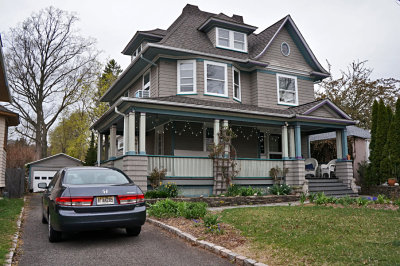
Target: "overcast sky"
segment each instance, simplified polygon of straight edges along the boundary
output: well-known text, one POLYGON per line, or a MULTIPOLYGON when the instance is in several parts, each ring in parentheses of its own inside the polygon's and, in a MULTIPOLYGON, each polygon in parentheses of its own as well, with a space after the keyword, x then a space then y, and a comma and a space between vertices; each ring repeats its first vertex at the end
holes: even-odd
MULTIPOLYGON (((258 27, 257 33, 269 26, 288 14, 290 14, 316 56, 322 65, 327 68, 326 59, 333 65, 332 73, 334 77, 338 77, 339 69, 345 69, 352 60, 369 60, 368 65, 374 69, 373 78, 388 77, 400 78, 400 5, 399 0, 337 0, 333 1, 319 0, 276 0, 272 1, 234 0, 213 1, 209 0, 191 0, 191 4, 198 5, 201 10, 217 13, 222 12, 230 16, 234 14, 242 15, 245 22, 258 27)), ((33 1, 23 0, 0 0, 0 32, 3 38, 7 38, 8 29, 15 26, 33 13, 51 5, 64 10, 76 12, 80 20, 78 24, 82 35, 97 38, 97 48, 103 51, 102 60, 114 58, 124 69, 130 63, 130 58, 120 53, 136 31, 158 28, 166 29, 180 14, 187 1, 175 0, 153 1, 115 0, 37 0, 33 1)))

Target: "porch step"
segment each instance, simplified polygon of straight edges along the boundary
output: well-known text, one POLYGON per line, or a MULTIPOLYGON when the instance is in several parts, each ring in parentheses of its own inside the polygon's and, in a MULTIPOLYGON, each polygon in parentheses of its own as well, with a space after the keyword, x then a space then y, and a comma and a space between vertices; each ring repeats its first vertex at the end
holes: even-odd
POLYGON ((354 192, 345 185, 338 179, 308 179, 309 183, 309 193, 315 193, 324 192, 325 195, 329 196, 340 197, 349 196, 354 197, 358 196, 358 194, 354 192))

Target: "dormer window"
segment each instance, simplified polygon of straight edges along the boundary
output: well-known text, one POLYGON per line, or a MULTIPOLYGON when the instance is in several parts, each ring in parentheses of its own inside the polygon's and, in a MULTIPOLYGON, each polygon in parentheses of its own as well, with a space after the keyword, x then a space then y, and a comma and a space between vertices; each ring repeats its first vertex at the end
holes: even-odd
POLYGON ((247 52, 247 35, 244 33, 234 31, 221 28, 217 28, 216 31, 216 47, 223 48, 231 49, 236 51, 247 52))
POLYGON ((142 45, 141 43, 137 49, 136 49, 132 55, 131 60, 132 61, 139 55, 142 50, 142 45))

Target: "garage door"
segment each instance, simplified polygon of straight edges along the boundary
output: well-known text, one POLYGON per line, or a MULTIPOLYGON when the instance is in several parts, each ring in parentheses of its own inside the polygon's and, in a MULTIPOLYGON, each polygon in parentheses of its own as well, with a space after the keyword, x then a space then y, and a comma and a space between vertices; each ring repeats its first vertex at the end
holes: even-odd
POLYGON ((41 183, 45 182, 48 185, 51 181, 56 172, 57 171, 34 171, 33 176, 33 192, 36 192, 43 191, 43 189, 38 188, 38 184, 41 183))

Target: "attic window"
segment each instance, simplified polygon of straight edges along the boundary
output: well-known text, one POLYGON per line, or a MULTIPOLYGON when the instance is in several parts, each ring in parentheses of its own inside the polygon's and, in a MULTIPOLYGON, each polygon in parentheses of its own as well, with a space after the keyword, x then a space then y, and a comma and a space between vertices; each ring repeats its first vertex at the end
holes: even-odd
POLYGON ((132 61, 139 55, 142 50, 142 44, 140 44, 138 48, 133 52, 131 59, 132 61))
POLYGON ((284 41, 281 45, 281 51, 284 56, 289 56, 290 54, 290 46, 285 42, 284 41))
POLYGON ((226 48, 237 51, 246 52, 247 52, 247 35, 243 33, 225 29, 220 28, 216 28, 216 47, 222 48, 226 48))

